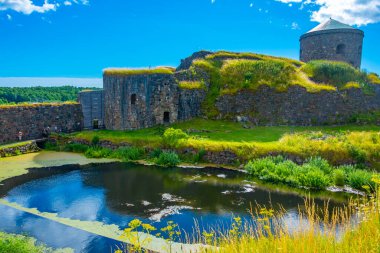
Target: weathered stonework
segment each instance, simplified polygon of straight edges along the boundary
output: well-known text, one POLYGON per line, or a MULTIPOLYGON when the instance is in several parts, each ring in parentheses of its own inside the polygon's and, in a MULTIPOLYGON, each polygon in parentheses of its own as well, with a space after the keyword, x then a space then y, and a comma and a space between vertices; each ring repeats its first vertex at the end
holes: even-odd
POLYGON ((221 114, 220 118, 229 118, 239 116, 246 119, 256 125, 317 125, 347 123, 354 115, 380 110, 380 86, 374 84, 374 94, 370 95, 365 95, 361 89, 351 89, 344 91, 333 91, 329 92, 325 91, 318 93, 308 93, 304 88, 297 86, 291 86, 287 92, 277 92, 266 86, 261 86, 256 92, 246 91, 242 91, 234 95, 225 95, 220 97, 217 101, 216 105, 221 114))
POLYGON ((176 122, 178 118, 178 107, 179 95, 178 88, 172 75, 168 74, 144 74, 140 75, 128 75, 122 76, 108 75, 104 75, 105 122, 105 128, 115 130, 137 129, 149 127, 159 124, 170 123, 176 122))
POLYGON ((300 39, 300 61, 307 62, 314 60, 327 60, 347 62, 357 68, 361 68, 362 49, 364 34, 361 30, 355 29, 336 29, 332 30, 318 31, 304 34, 300 39))
POLYGON ((34 152, 38 152, 40 149, 35 141, 31 141, 33 142, 28 142, 24 144, 10 147, 0 148, 0 157, 14 156, 22 154, 32 153, 34 152))
POLYGON ((19 106, 0 107, 0 144, 18 141, 18 134, 20 130, 23 134, 22 140, 28 140, 37 139, 43 137, 44 129, 50 129, 50 131, 64 132, 66 133, 76 131, 80 131, 82 128, 82 122, 83 118, 80 104, 62 104, 58 105, 48 104, 40 104, 42 105, 19 106))
POLYGON ((86 91, 79 93, 78 100, 82 106, 83 118, 84 129, 94 129, 99 128, 99 129, 104 127, 104 96, 102 90, 98 90, 96 91, 86 91))

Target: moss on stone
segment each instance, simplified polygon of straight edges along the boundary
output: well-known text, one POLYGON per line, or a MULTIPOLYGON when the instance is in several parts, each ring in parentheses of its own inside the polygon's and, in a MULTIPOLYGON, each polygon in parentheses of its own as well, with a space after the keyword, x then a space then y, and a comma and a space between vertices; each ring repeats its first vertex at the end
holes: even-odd
POLYGON ((76 102, 68 101, 69 102, 55 103, 48 102, 44 103, 28 103, 10 104, 6 104, 0 105, 0 109, 5 108, 28 107, 28 108, 33 107, 51 106, 55 106, 70 105, 77 105, 80 103, 76 102))
POLYGON ((184 89, 190 90, 197 89, 206 89, 206 87, 203 81, 182 81, 178 83, 179 88, 184 89))
POLYGON ((113 68, 105 69, 103 72, 104 75, 115 75, 120 76, 139 75, 143 75, 162 74, 173 74, 175 70, 174 68, 170 67, 157 67, 155 68, 138 68, 134 69, 130 68, 113 68))

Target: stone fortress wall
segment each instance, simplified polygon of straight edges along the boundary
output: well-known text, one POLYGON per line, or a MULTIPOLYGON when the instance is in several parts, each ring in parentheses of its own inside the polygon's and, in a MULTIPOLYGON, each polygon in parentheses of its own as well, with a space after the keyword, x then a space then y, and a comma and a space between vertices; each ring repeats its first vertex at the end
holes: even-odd
POLYGON ((178 87, 175 83, 173 75, 169 74, 144 74, 140 75, 104 75, 103 82, 104 87, 105 129, 116 130, 137 129, 149 127, 160 124, 169 123, 175 123, 178 119, 178 106, 179 96, 178 87))
POLYGON ((380 85, 373 85, 373 94, 365 94, 362 89, 350 89, 342 91, 324 91, 317 93, 308 93, 305 88, 298 86, 290 87, 287 92, 278 92, 273 90, 267 86, 261 86, 256 92, 246 91, 242 91, 234 95, 226 95, 222 96, 217 100, 216 105, 220 113, 220 118, 231 118, 232 114, 235 121, 238 116, 243 121, 249 122, 255 125, 284 125, 301 126, 324 125, 331 125, 349 123, 355 121, 355 117, 377 111, 380 111, 380 85))
POLYGON ((23 134, 22 140, 38 139, 43 137, 44 129, 50 129, 50 131, 64 132, 66 133, 76 131, 80 131, 82 128, 82 122, 83 118, 80 104, 36 104, 38 105, 14 106, 6 106, 0 107, 0 144, 18 141, 18 134, 20 130, 23 134))
POLYGON ((78 99, 79 103, 82 105, 83 119, 83 125, 84 129, 99 129, 104 128, 104 95, 102 90, 98 90, 96 91, 84 91, 79 94, 78 99))

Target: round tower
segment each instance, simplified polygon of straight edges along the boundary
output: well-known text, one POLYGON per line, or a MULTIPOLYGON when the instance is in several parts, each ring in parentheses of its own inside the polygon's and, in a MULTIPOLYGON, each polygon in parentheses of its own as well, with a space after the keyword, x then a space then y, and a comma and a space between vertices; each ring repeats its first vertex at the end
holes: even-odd
POLYGON ((300 41, 300 60, 304 62, 315 60, 329 60, 346 62, 357 68, 361 68, 362 49, 364 34, 364 32, 360 30, 330 18, 330 19, 301 36, 300 41))

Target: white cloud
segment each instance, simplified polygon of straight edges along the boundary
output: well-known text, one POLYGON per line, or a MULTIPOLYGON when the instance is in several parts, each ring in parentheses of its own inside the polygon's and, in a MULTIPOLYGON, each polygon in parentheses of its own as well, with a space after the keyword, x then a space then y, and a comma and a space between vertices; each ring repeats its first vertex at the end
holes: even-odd
POLYGON ((300 28, 298 23, 294 22, 292 22, 291 27, 291 29, 295 30, 299 30, 300 28))
MULTIPOLYGON (((34 4, 33 0, 0 0, 0 11, 11 10, 22 13, 28 15, 34 12, 40 13, 44 13, 50 11, 56 11, 57 8, 61 6, 60 3, 54 1, 54 2, 48 1, 50 0, 45 0, 43 4, 42 5, 38 5, 34 4)), ((67 0, 63 2, 63 5, 67 6, 72 5, 72 3, 88 5, 90 1, 86 0, 67 0)))
POLYGON ((345 23, 352 25, 356 25, 361 26, 369 24, 374 23, 380 22, 380 0, 274 0, 276 1, 288 4, 291 3, 298 3, 302 4, 301 9, 306 6, 312 8, 311 15, 311 20, 313 21, 322 22, 331 17, 345 23))
POLYGON ((12 16, 8 14, 6 16, 8 20, 12 20, 12 16))

